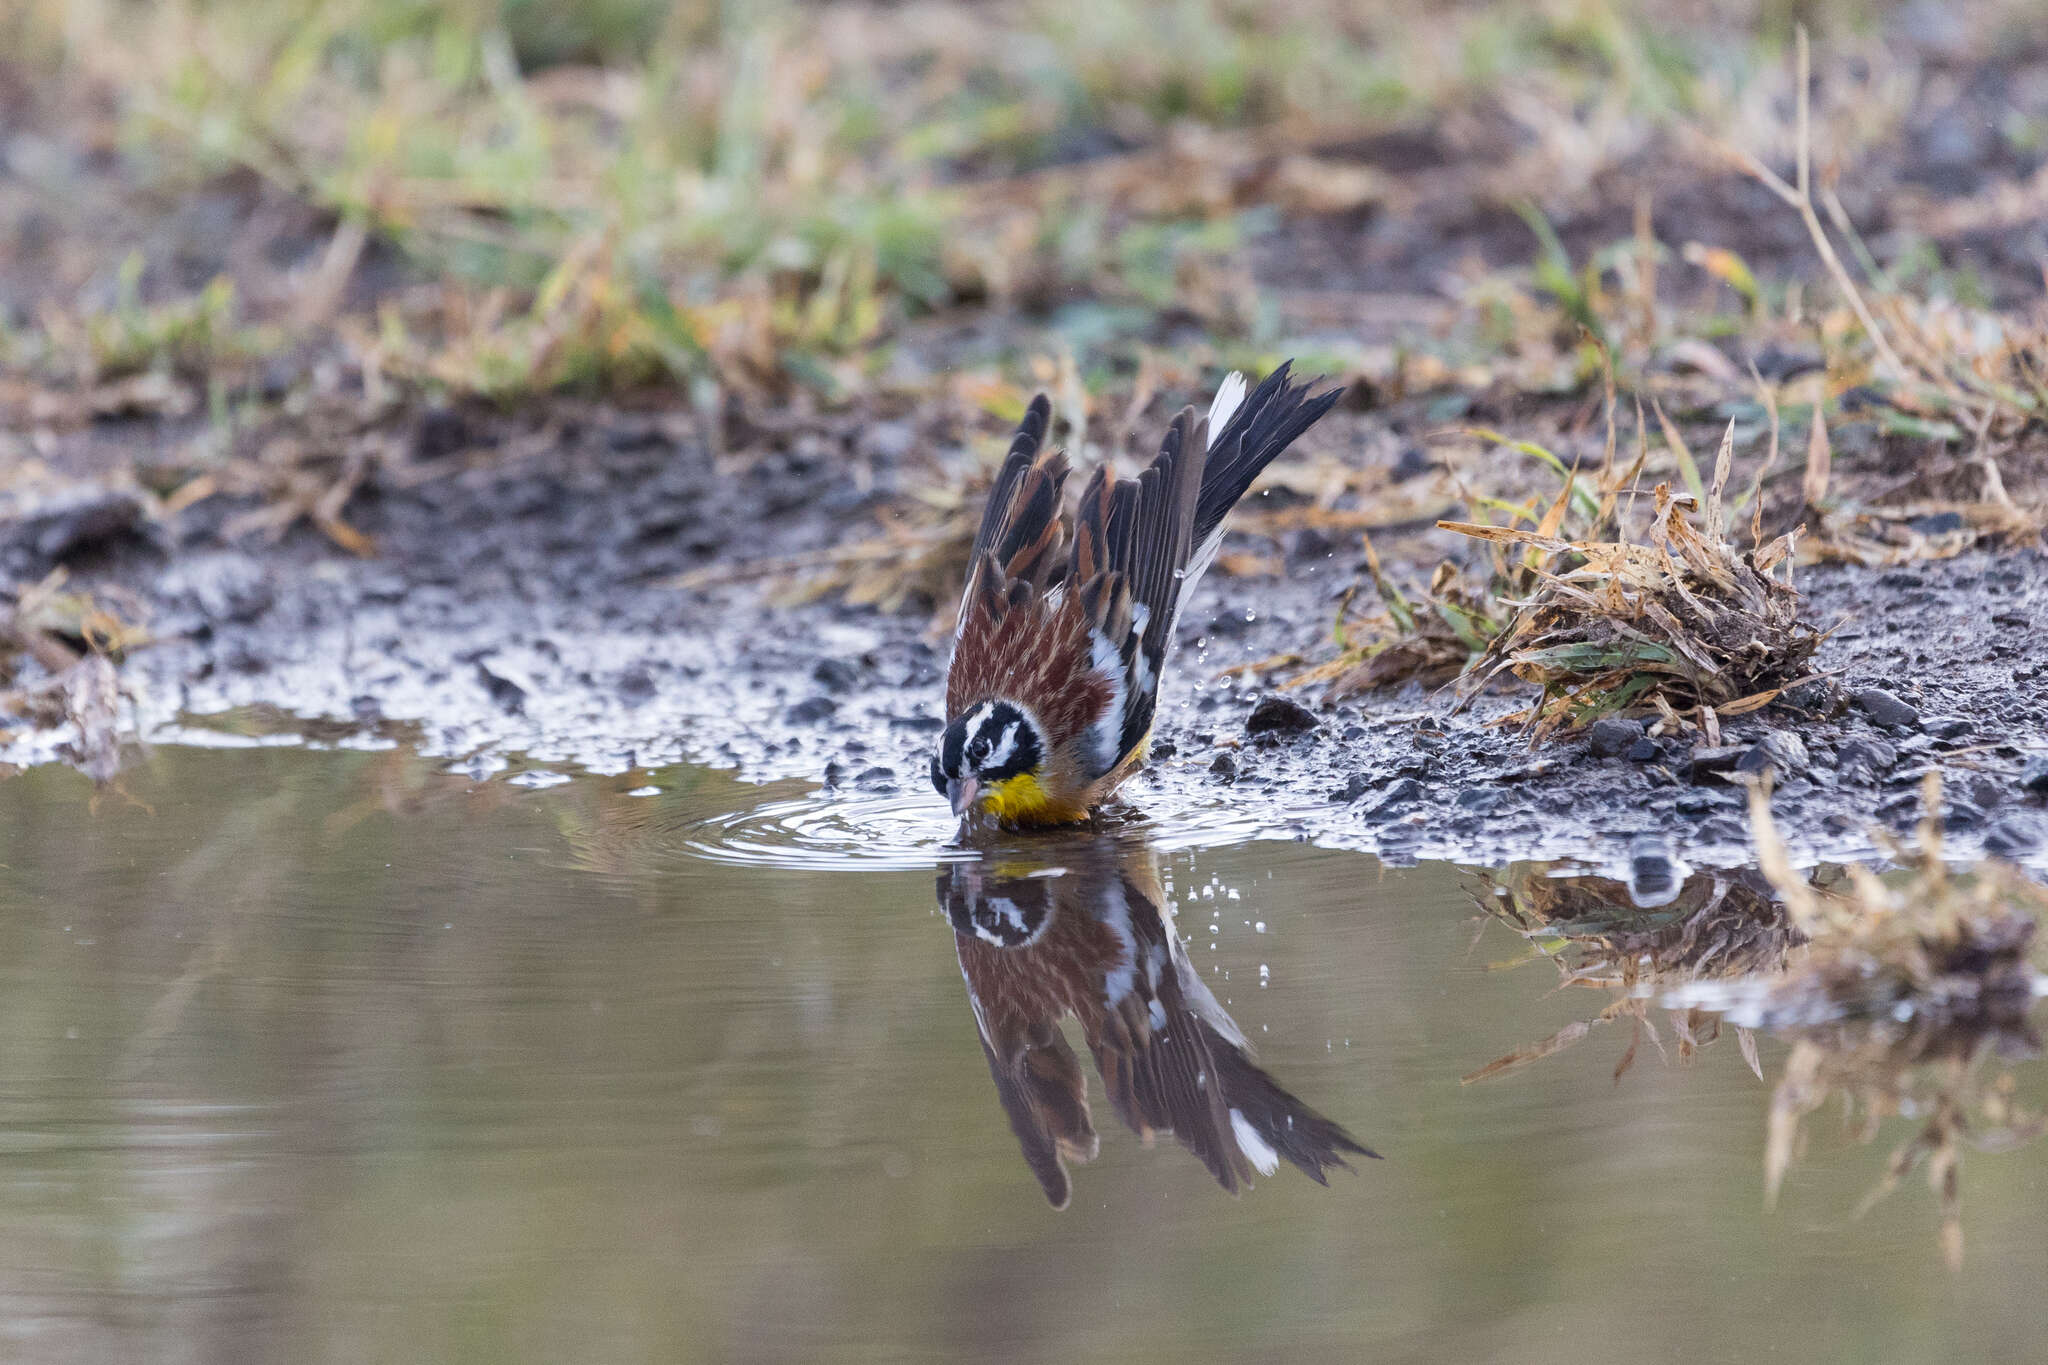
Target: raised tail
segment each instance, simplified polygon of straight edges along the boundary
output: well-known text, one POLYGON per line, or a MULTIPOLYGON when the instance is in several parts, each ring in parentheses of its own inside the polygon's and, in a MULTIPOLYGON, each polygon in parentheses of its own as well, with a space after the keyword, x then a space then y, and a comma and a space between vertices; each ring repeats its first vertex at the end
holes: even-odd
POLYGON ((1242 379, 1234 374, 1225 380, 1211 413, 1208 452, 1195 508, 1192 551, 1180 584, 1182 593, 1211 565, 1221 543, 1225 518, 1264 468, 1333 407, 1344 392, 1341 388, 1310 396, 1320 378, 1291 383, 1291 360, 1283 363, 1231 410, 1218 411, 1235 392, 1242 393, 1242 379))

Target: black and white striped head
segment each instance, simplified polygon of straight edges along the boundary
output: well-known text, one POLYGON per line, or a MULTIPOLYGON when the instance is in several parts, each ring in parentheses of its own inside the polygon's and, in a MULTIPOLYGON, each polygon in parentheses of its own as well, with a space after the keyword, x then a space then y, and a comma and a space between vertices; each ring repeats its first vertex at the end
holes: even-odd
POLYGON ((973 707, 948 725, 931 760, 930 773, 934 788, 948 799, 956 815, 963 815, 980 803, 999 814, 1020 779, 1034 782, 1050 749, 1035 719, 1022 708, 1006 700, 990 700, 973 707))
POLYGON ((981 864, 957 862, 939 876, 939 897, 955 930, 998 948, 1023 948, 1036 942, 1049 927, 1056 909, 1053 884, 1057 872, 1019 877, 985 875, 981 864))

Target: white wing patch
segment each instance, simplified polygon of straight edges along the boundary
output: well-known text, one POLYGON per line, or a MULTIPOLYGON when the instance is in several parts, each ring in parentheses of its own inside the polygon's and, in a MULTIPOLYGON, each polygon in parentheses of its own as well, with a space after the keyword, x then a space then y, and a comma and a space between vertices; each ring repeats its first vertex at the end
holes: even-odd
POLYGON ((1123 669, 1120 649, 1105 633, 1091 632, 1091 663, 1094 670, 1108 680, 1112 688, 1112 697, 1100 716, 1089 728, 1089 737, 1093 750, 1092 770, 1098 776, 1109 771, 1117 760, 1125 704, 1128 694, 1128 681, 1123 669))
POLYGON ((1219 523, 1206 540, 1194 548, 1182 576, 1181 599, 1185 600, 1201 577, 1212 564, 1224 540, 1224 523, 1219 523))
POLYGON ((1277 1168, 1278 1154, 1237 1108, 1231 1108, 1229 1114, 1233 1133, 1241 1150, 1262 1176, 1271 1176, 1277 1168))
POLYGON ((1211 449, 1217 437, 1242 404, 1247 394, 1247 382, 1243 373, 1232 370, 1219 385, 1208 413, 1208 437, 1211 449))

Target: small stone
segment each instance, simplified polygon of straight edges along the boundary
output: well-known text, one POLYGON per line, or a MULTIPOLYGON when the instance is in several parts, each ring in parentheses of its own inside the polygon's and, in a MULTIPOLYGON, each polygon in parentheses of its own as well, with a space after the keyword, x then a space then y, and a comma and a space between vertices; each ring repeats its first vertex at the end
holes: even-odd
POLYGON ((1898 761, 1898 751, 1893 745, 1881 739, 1869 738, 1858 738, 1843 742, 1837 749, 1838 766, 1845 776, 1860 776, 1868 780, 1880 778, 1891 771, 1898 761))
POLYGON ((1176 755, 1178 751, 1176 744, 1170 740, 1161 740, 1154 742, 1150 747, 1148 756, 1152 759, 1161 760, 1170 758, 1176 755))
POLYGON ((1427 451, 1419 445, 1410 445, 1403 448, 1389 472, 1389 480, 1394 483, 1401 483, 1427 474, 1435 464, 1427 451))
POLYGON ((252 624, 272 608, 275 598, 270 575, 254 557, 235 553, 225 553, 215 556, 206 556, 188 564, 193 598, 200 611, 213 620, 239 624, 252 624))
POLYGON ((1786 705, 1817 715, 1830 715, 1837 709, 1840 699, 1839 689, 1831 679, 1816 679, 1789 689, 1783 694, 1782 700, 1786 705))
POLYGON ((1855 690, 1851 695, 1853 701, 1868 714, 1873 723, 1888 729, 1918 729, 1920 725, 1919 712, 1890 692, 1874 687, 1855 690))
POLYGON ((0 522, 0 564, 19 577, 42 577, 53 565, 67 563, 99 551, 117 540, 145 540, 147 513, 140 494, 127 490, 112 490, 83 485, 42 498, 30 511, 0 522))
POLYGON ((1654 836, 1644 836, 1631 847, 1629 888, 1631 899, 1640 908, 1652 908, 1669 903, 1682 889, 1685 870, 1661 839, 1654 836))
POLYGON ((1714 747, 1700 746, 1693 749, 1690 756, 1693 769, 1696 774, 1733 771, 1746 751, 1742 746, 1723 745, 1714 747))
POLYGON ((844 660, 834 657, 827 657, 819 660, 813 670, 813 679, 830 693, 843 693, 852 689, 858 684, 860 675, 858 669, 844 660))
POLYGON ((1378 800, 1369 809, 1367 813, 1370 817, 1384 817, 1400 807, 1414 803, 1422 797, 1425 790, 1421 783, 1413 778, 1401 778, 1389 785, 1378 800))
POLYGON ((1503 799, 1503 793, 1488 787, 1469 787, 1459 792, 1455 802, 1459 807, 1469 810, 1484 812, 1497 808, 1503 799))
POLYGON ((621 671, 615 686, 621 699, 632 705, 642 704, 654 697, 658 688, 646 663, 636 663, 621 671))
POLYGON ((1716 816, 1705 821, 1698 827, 1697 836, 1701 841, 1711 843, 1740 843, 1746 840, 1747 832, 1744 826, 1725 816, 1716 816))
POLYGON ((2038 756, 2028 760, 2023 767, 2018 780, 2023 790, 2039 795, 2048 796, 2048 756, 2038 756))
POLYGON ((1253 735, 1276 734, 1295 735, 1318 728, 1320 722, 1307 708, 1289 698, 1269 695, 1256 705, 1246 723, 1246 733, 1253 735))
POLYGON ((871 788, 894 785, 896 774, 894 769, 883 765, 876 765, 863 770, 857 775, 856 782, 861 786, 871 788))
POLYGON ((789 707, 784 712, 784 720, 790 724, 807 725, 818 724, 830 718, 838 708, 838 703, 824 696, 814 696, 789 707))
POLYGON ((1325 559, 1333 553, 1335 546, 1328 536, 1314 527, 1301 527, 1290 534, 1286 546, 1286 554, 1289 562, 1304 562, 1325 559))
POLYGON ((1969 800, 1958 799, 1948 802, 1943 813, 1944 826, 1956 830, 1969 830, 1981 827, 1986 821, 1985 812, 1969 800))
POLYGON ((1661 746, 1655 741, 1644 737, 1636 740, 1629 748, 1626 755, 1632 762, 1645 763, 1656 761, 1662 754, 1661 746))
POLYGON ((480 679, 491 698, 500 708, 509 714, 523 715, 527 690, 509 678, 493 672, 479 661, 475 666, 480 679))
POLYGON ((1805 772, 1810 765, 1810 757, 1802 738, 1788 731, 1777 730, 1769 732, 1738 759, 1735 770, 1745 773, 1760 773, 1769 768, 1781 779, 1805 772))
POLYGON ((1640 724, 1616 717, 1607 717, 1594 721, 1588 728, 1589 751, 1596 756, 1609 758, 1623 755, 1639 740, 1643 738, 1643 731, 1640 724))
POLYGON ((1373 789, 1374 784, 1371 778, 1365 774, 1361 773, 1352 776, 1341 790, 1332 793, 1332 799, 1348 804, 1358 799, 1373 789))
POLYGON ((1237 773, 1237 766, 1233 757, 1228 753, 1219 753, 1209 767, 1209 772, 1214 775, 1225 780, 1234 779, 1237 773))
POLYGON ((1965 718, 1956 716, 1927 717, 1924 722, 1925 729, 1931 734, 1943 740, 1955 740, 1964 738, 1971 734, 1974 728, 1973 724, 1965 718))
POLYGON ((2009 816, 1997 822, 1986 832, 1983 842, 1986 851, 1998 856, 2013 857, 2033 852, 2041 843, 2041 837, 2035 829, 2019 818, 2009 816))
POLYGON ((1961 514, 1953 511, 1945 511, 1909 519, 1908 526, 1913 530, 1925 536, 1949 535, 1964 529, 1965 523, 1961 514))
POLYGON ((1733 794, 1725 788, 1694 788, 1679 792, 1674 804, 1677 813, 1695 816, 1705 815, 1732 804, 1733 794))

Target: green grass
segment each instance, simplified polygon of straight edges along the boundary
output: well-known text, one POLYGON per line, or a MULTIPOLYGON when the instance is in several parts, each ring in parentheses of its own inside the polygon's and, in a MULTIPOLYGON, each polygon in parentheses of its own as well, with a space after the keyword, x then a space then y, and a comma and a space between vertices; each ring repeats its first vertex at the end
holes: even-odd
MULTIPOLYGON (((1215 0, 869 8, 511 0, 439 6, 404 0, 146 7, 42 0, 23 22, 70 82, 111 93, 134 161, 172 185, 248 168, 401 252, 418 274, 474 296, 458 319, 413 307, 362 330, 395 343, 400 372, 433 387, 506 399, 564 388, 617 389, 700 375, 844 385, 847 359, 881 345, 906 318, 961 305, 1078 291, 1158 309, 1175 300, 1181 261, 1233 246, 1243 225, 1186 207, 1161 213, 1116 187, 1081 201, 1027 180, 1036 167, 1093 148, 1155 146, 1178 121, 1246 131, 1276 146, 1357 135, 1506 98, 1569 113, 1592 102, 1660 123, 1708 114, 1770 51, 1738 28, 1669 24, 1662 7, 1603 0, 1473 4, 1417 21, 1404 8, 1296 0, 1255 7, 1215 0)), ((1220 330, 1257 337, 1260 318, 1231 315, 1220 330)))

